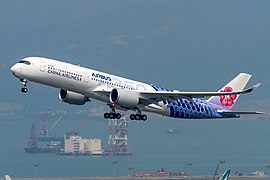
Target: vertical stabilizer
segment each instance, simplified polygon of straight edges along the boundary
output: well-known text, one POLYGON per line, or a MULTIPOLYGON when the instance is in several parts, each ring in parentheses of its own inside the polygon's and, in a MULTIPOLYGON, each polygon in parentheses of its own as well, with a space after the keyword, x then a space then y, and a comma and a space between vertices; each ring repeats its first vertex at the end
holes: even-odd
POLYGON ((225 171, 224 173, 219 180, 229 180, 230 170, 225 171))
MULTIPOLYGON (((245 87, 250 79, 252 75, 245 73, 241 73, 237 76, 221 89, 220 88, 219 92, 227 92, 238 91, 242 91, 245 87)), ((231 109, 239 97, 239 95, 228 95, 224 96, 213 96, 207 100, 209 102, 222 106, 227 109, 231 109)))
POLYGON ((9 175, 5 175, 5 180, 12 180, 12 179, 9 175))

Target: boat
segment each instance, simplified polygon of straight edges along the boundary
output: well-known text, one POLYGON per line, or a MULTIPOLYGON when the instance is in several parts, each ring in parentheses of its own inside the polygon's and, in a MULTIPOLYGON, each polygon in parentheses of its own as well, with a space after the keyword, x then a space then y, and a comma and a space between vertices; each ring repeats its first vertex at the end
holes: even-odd
POLYGON ((168 128, 167 131, 167 133, 175 133, 175 129, 171 128, 168 128))
POLYGON ((30 153, 55 153, 59 152, 62 147, 63 147, 63 143, 61 142, 53 142, 53 141, 45 145, 37 146, 39 145, 28 146, 24 148, 25 152, 30 153))
POLYGON ((267 174, 263 171, 257 171, 259 170, 252 172, 249 174, 252 176, 266 176, 267 174))

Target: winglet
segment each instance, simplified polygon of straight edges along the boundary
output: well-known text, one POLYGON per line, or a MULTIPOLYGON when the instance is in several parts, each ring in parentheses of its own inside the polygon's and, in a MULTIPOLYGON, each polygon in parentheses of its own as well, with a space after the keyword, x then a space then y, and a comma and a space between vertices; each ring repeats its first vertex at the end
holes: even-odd
POLYGON ((244 90, 243 93, 249 93, 253 91, 258 88, 261 84, 262 83, 259 83, 249 88, 244 90))

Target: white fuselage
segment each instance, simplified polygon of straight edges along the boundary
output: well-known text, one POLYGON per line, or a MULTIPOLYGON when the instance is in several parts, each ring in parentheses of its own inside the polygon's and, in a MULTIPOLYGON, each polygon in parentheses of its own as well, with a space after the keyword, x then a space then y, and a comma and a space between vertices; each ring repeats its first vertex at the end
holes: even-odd
MULTIPOLYGON (((78 93, 86 96, 90 98, 96 99, 104 102, 110 104, 110 100, 106 93, 100 93, 100 91, 108 92, 115 88, 122 89, 129 91, 156 91, 151 85, 128 79, 124 78, 114 75, 82 67, 81 66, 41 57, 30 57, 23 59, 31 62, 29 66, 22 63, 15 64, 12 68, 17 70, 18 73, 14 75, 21 79, 25 79, 31 81, 43 84, 57 88, 66 90, 78 93), (94 91, 98 89, 98 93, 94 91)), ((157 104, 152 104, 145 106, 140 107, 141 110, 144 111, 152 112, 167 116, 169 115, 169 110, 161 103, 157 104)))
POLYGON ((250 88, 243 90, 252 75, 245 73, 241 73, 228 83, 218 92, 186 92, 175 90, 173 91, 153 85, 151 85, 110 74, 59 61, 42 57, 28 57, 23 59, 10 68, 12 73, 22 81, 22 87, 21 92, 27 93, 27 82, 31 81, 50 86, 60 89, 59 97, 62 101, 70 104, 83 105, 91 98, 107 103, 111 109, 111 113, 104 113, 104 118, 117 119, 121 118, 121 114, 115 112, 115 109, 130 110, 135 111, 137 114, 130 114, 130 120, 146 120, 147 116, 140 111, 145 111, 176 118, 192 119, 227 118, 238 118, 240 114, 265 114, 261 112, 231 111, 232 107, 239 96, 237 95, 251 92, 258 87, 260 83, 250 88), (199 98, 207 96, 212 96, 207 100, 203 100, 199 98))

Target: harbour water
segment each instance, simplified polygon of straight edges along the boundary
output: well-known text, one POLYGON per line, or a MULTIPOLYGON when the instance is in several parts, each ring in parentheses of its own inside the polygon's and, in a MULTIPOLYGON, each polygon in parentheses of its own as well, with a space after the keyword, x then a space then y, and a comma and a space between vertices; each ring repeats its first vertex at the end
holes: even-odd
MULTIPOLYGON (((1 119, 0 124, 0 176, 6 174, 10 174, 14 177, 28 178, 39 177, 84 177, 107 176, 126 176, 136 172, 153 172, 162 168, 166 171, 175 172, 189 172, 194 175, 212 175, 218 163, 223 162, 218 169, 220 173, 226 169, 231 169, 233 173, 236 172, 246 175, 253 171, 260 170, 270 174, 270 144, 269 140, 270 134, 269 128, 270 122, 268 118, 259 119, 245 118, 230 120, 180 120, 151 115, 146 122, 136 121, 129 122, 129 146, 133 151, 133 155, 129 156, 58 156, 54 154, 31 154, 25 153, 23 149, 26 146, 32 122, 40 123, 41 116, 20 118, 11 120, 1 119)), ((79 132, 82 137, 94 137, 101 138, 103 150, 107 147, 108 133, 108 121, 99 116, 92 117, 84 116, 67 116, 52 130, 52 135, 59 136, 64 135, 66 131, 74 130, 79 132)), ((56 120, 58 117, 49 117, 49 124, 56 120)))

